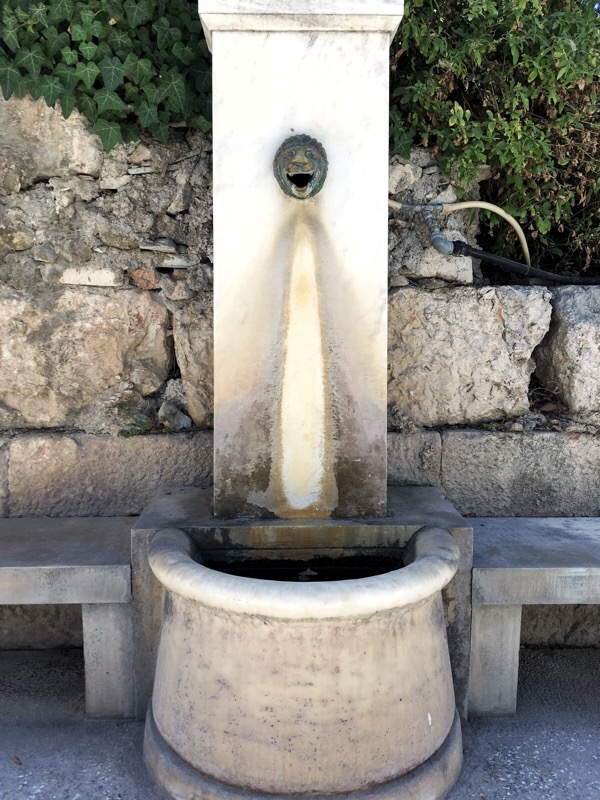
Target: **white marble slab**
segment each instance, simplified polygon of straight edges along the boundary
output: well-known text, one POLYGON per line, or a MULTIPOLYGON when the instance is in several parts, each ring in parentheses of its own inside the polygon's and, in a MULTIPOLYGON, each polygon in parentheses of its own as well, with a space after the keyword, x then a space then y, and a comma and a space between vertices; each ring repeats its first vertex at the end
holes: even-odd
MULTIPOLYGON (((389 33, 383 32, 303 31, 272 32, 216 30, 213 37, 215 302, 215 513, 224 517, 268 512, 282 518, 381 515, 386 513, 387 264, 388 61, 389 33), (271 164, 280 143, 293 134, 308 134, 321 142, 328 154, 329 173, 321 193, 306 201, 285 196, 274 177, 271 164)), ((335 12, 368 8, 399 9, 396 3, 351 3, 334 0, 335 12)), ((265 3, 222 4, 232 12, 261 11, 265 3)), ((212 2, 201 7, 216 11, 221 6, 212 2)), ((301 4, 287 4, 288 14, 301 4)))

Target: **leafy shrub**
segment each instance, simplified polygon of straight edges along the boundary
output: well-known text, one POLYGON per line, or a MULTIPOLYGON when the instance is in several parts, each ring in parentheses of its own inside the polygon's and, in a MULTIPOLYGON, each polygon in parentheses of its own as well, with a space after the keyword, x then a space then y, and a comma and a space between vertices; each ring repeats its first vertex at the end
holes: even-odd
MULTIPOLYGON (((535 261, 565 272, 600 269, 600 113, 597 106, 600 87, 600 20, 593 0, 408 0, 404 21, 392 51, 392 140, 398 153, 405 151, 412 141, 434 147, 446 168, 466 185, 475 178, 484 163, 491 167, 491 179, 482 186, 487 199, 502 206, 528 227, 535 261)), ((520 259, 520 252, 504 226, 489 218, 490 232, 497 239, 489 246, 520 259)))
POLYGON ((209 127, 211 81, 208 50, 203 37, 195 3, 182 0, 88 0, 84 3, 71 0, 54 0, 48 3, 25 0, 6 0, 2 4, 0 31, 0 87, 5 98, 29 94, 36 99, 42 96, 51 107, 59 100, 64 118, 76 107, 94 124, 93 131, 98 134, 107 150, 125 140, 136 138, 143 127, 160 141, 168 140, 169 126, 180 123, 207 131, 209 127))

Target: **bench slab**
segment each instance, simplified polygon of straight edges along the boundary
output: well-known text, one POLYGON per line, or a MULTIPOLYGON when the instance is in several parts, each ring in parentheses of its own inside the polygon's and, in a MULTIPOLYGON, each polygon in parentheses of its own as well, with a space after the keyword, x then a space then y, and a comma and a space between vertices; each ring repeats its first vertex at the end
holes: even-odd
POLYGON ((126 517, 105 518, 0 518, 0 604, 115 603, 126 603, 131 599, 130 532, 136 518, 126 517))
POLYGON ((469 690, 469 714, 480 716, 514 714, 516 706, 522 604, 600 604, 600 518, 473 518, 474 544, 472 598, 471 680, 469 690))
POLYGON ((134 715, 135 701, 133 662, 133 630, 131 596, 131 531, 135 518, 128 517, 100 518, 0 518, 0 604, 81 604, 85 669, 86 713, 98 717, 130 717, 134 715))
POLYGON ((557 604, 600 603, 600 520, 596 518, 475 518, 470 520, 474 531, 473 584, 473 604, 507 605, 512 604, 557 604))

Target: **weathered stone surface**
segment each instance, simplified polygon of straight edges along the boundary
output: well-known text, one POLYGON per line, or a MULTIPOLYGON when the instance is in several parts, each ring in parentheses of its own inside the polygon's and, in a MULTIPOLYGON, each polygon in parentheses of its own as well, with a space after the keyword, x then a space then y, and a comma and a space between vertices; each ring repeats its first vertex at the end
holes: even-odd
POLYGON ((129 438, 56 434, 19 436, 11 441, 9 479, 10 501, 9 516, 113 516, 138 514, 160 487, 207 485, 212 474, 212 437, 206 433, 139 436, 129 438))
POLYGON ((158 390, 167 378, 170 361, 170 353, 167 336, 168 314, 154 296, 134 290, 105 294, 98 291, 69 289, 37 295, 5 289, 0 294, 0 375, 0 426, 6 428, 29 427, 81 426, 88 430, 97 429, 91 411, 111 409, 118 413, 120 403, 131 403, 158 390))
POLYGON ((460 513, 471 516, 600 516, 600 438, 590 435, 547 432, 517 433, 496 433, 476 431, 454 431, 442 433, 442 485, 449 499, 460 513))
POLYGON ((46 282, 56 284, 104 287, 118 287, 123 285, 124 277, 122 270, 111 266, 84 264, 79 266, 51 264, 41 268, 41 274, 46 282))
POLYGON ((71 647, 81 647, 83 643, 81 615, 81 605, 60 604, 62 605, 0 605, 0 650, 47 649, 55 649, 71 647))
POLYGON ((421 177, 422 173, 422 167, 416 164, 410 163, 396 156, 391 159, 389 170, 389 193, 393 195, 398 194, 402 194, 412 187, 421 177))
POLYGON ((35 241, 35 234, 31 229, 19 222, 11 222, 0 217, 0 247, 8 250, 17 251, 29 250, 33 245, 35 241))
POLYGON ((422 432, 413 434, 397 433, 388 434, 388 481, 391 485, 402 486, 440 486, 441 472, 441 436, 436 432, 422 432))
POLYGON ((521 644, 532 646, 593 647, 598 647, 600 643, 600 610, 597 605, 543 605, 539 606, 527 605, 522 607, 521 630, 521 644))
POLYGON ((565 286, 553 290, 553 313, 550 331, 544 342, 536 352, 537 374, 541 382, 547 389, 556 394, 569 409, 575 412, 600 411, 600 286, 565 286))
POLYGON ((160 275, 154 267, 135 266, 128 269, 128 275, 137 287, 144 290, 155 290, 160 289, 160 275))
POLYGON ((529 378, 533 368, 531 353, 547 331, 550 318, 549 292, 540 287, 505 287, 488 288, 460 288, 430 292, 412 288, 399 289, 389 297, 389 370, 388 401, 416 423, 427 426, 470 423, 522 414, 529 410, 528 395, 529 378))
POLYGON ((124 250, 136 249, 139 245, 140 241, 140 237, 131 228, 127 223, 99 216, 97 226, 97 233, 101 241, 108 246, 124 250))
MULTIPOLYGON (((422 230, 414 229, 406 229, 396 230, 392 229, 389 240, 391 250, 389 260, 389 270, 391 278, 399 276, 412 279, 437 278, 450 282, 468 285, 473 283, 473 261, 471 257, 459 256, 446 256, 438 252, 429 245, 428 237, 424 235, 422 230)), ((466 241, 466 237, 459 231, 449 228, 443 228, 442 233, 445 237, 453 241, 466 241)))
POLYGON ((183 388, 189 413, 196 424, 204 427, 212 425, 213 405, 213 317, 212 308, 208 303, 192 302, 173 313, 173 330, 176 359, 180 368, 183 388))
POLYGON ((13 98, 7 101, 0 98, 0 128, 2 135, 0 146, 0 183, 7 190, 17 191, 21 188, 29 186, 39 179, 79 174, 98 175, 102 164, 103 156, 100 140, 89 133, 89 123, 75 110, 67 120, 63 119, 60 108, 49 108, 43 100, 20 99, 13 98))
POLYGON ((159 409, 158 414, 159 420, 165 429, 169 431, 180 431, 188 429, 192 427, 192 420, 174 403, 170 401, 164 401, 159 409))

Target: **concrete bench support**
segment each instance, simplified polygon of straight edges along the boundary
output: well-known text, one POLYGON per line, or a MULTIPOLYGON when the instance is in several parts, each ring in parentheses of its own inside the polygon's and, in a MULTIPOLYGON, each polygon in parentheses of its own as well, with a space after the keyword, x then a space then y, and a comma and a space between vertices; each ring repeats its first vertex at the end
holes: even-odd
POLYGON ((131 603, 108 603, 106 604, 82 604, 85 675, 85 693, 86 711, 88 715, 98 717, 133 717, 135 709, 134 692, 133 654, 132 650, 133 632, 131 603))
POLYGON ((600 604, 600 518, 478 518, 470 520, 474 531, 474 556, 473 561, 471 665, 468 712, 474 716, 514 714, 516 710, 522 604, 600 604))
POLYGON ((476 716, 511 714, 516 713, 516 703, 518 676, 521 617, 521 605, 496 606, 492 605, 478 605, 473 607, 472 618, 471 660, 469 713, 476 716))
POLYGON ((86 713, 96 717, 133 717, 135 707, 133 657, 133 628, 131 594, 130 533, 134 518, 84 518, 50 519, 46 518, 0 519, 0 604, 82 604, 86 698, 86 713))

